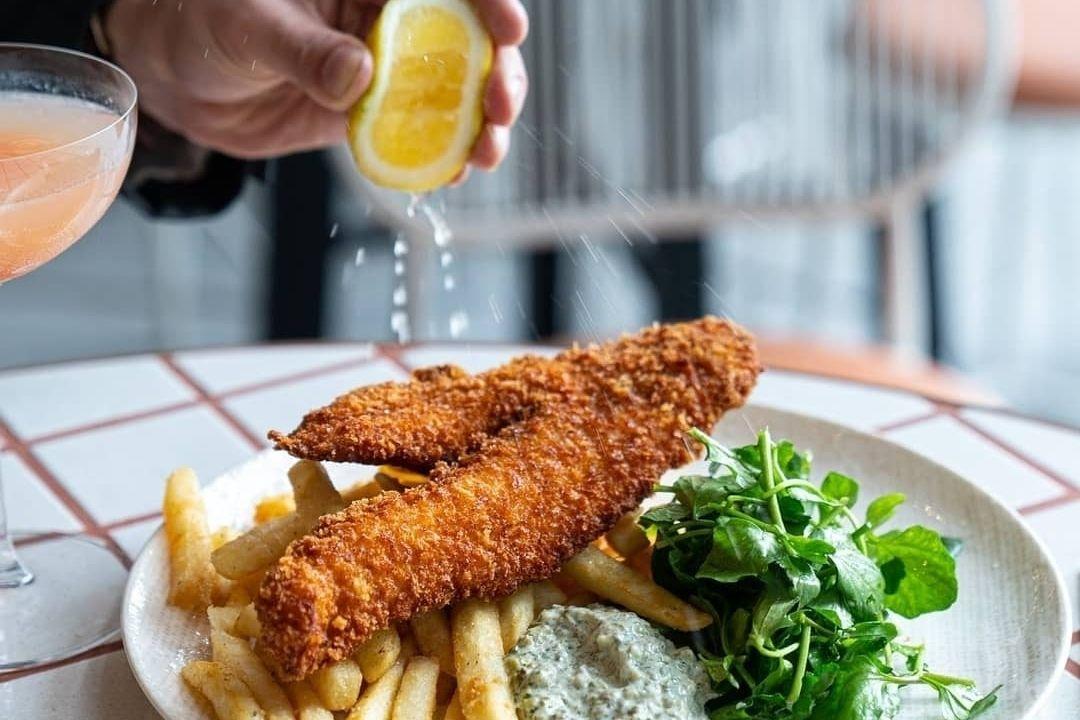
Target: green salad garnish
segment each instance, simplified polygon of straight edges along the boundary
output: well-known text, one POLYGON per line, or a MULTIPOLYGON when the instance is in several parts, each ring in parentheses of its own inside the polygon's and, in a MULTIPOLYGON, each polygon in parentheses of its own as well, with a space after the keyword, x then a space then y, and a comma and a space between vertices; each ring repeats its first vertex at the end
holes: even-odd
POLYGON ((759 432, 756 444, 729 450, 696 429, 691 437, 705 447, 708 475, 688 475, 657 491, 674 493, 674 501, 647 511, 639 522, 656 544, 651 567, 656 582, 712 614, 715 622, 699 634, 675 634, 676 641, 692 647, 709 673, 716 696, 707 707, 711 720, 885 720, 898 716, 902 688, 919 685, 933 689, 940 699, 941 717, 950 720, 974 719, 995 704, 997 689, 981 695, 971 680, 932 672, 923 661, 923 646, 902 638, 891 616, 911 618, 949 608, 957 598, 955 556, 960 544, 918 524, 902 530, 881 530, 905 498, 900 494, 883 495, 870 503, 862 520, 852 512, 860 491, 857 480, 832 471, 817 484, 810 482, 811 458, 786 440, 773 442, 767 429, 759 432))

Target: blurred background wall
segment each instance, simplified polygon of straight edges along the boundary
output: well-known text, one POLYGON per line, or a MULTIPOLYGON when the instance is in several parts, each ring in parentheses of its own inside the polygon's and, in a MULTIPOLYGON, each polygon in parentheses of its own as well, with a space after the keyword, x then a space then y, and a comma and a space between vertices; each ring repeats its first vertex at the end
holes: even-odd
MULTIPOLYGON (((890 3, 693 0, 533 0, 529 57, 532 86, 529 110, 515 134, 515 151, 502 171, 428 199, 454 218, 484 205, 498 221, 457 244, 447 268, 403 213, 407 200, 371 194, 335 152, 271 163, 264 180, 250 180, 242 199, 218 217, 181 221, 148 219, 121 201, 85 239, 55 261, 0 290, 0 367, 135 351, 305 337, 392 340, 395 240, 404 227, 415 255, 407 282, 417 339, 451 338, 451 314, 459 340, 474 341, 599 337, 699 311, 729 315, 768 337, 856 347, 877 346, 890 338, 882 312, 887 280, 880 214, 794 218, 754 202, 738 213, 739 200, 752 197, 755 172, 774 179, 797 162, 810 195, 821 189, 815 173, 853 168, 837 160, 858 126, 859 91, 875 97, 886 69, 884 98, 898 98, 893 109, 871 108, 876 117, 910 106, 904 84, 887 74, 905 61, 880 55, 866 68, 856 62, 859 38, 890 3), (516 202, 557 209, 569 198, 582 205, 618 208, 609 228, 581 231, 564 218, 526 239, 514 228, 516 202), (699 197, 725 210, 712 222, 672 222, 652 230, 649 215, 672 198, 699 197)), ((1072 106, 1080 91, 1071 81, 1076 42, 1064 43, 1064 57, 1031 57, 1040 33, 1064 23, 1051 0, 1022 4, 969 1, 943 16, 938 3, 908 3, 929 20, 898 20, 909 42, 927 27, 946 45, 964 50, 952 65, 989 62, 991 55, 1016 62, 1001 68, 1002 103, 968 132, 957 133, 943 173, 908 201, 921 272, 909 301, 931 320, 918 342, 920 352, 963 371, 1022 409, 1080 423, 1080 336, 1075 332, 1080 251, 1080 115, 1072 106), (988 13, 1001 13, 1019 47, 986 48, 988 13), (967 44, 943 40, 960 19, 973 17, 974 40, 967 44), (1036 13, 1022 35, 1014 13, 1036 13), (1019 72, 1019 100, 1010 105, 1012 72, 1019 72)), ((954 105, 935 109, 934 123, 954 122, 977 70, 953 80, 954 105)), ((881 174, 880 149, 907 136, 890 125, 867 139, 881 174)), ((918 46, 925 57, 934 47, 923 38, 918 46)))

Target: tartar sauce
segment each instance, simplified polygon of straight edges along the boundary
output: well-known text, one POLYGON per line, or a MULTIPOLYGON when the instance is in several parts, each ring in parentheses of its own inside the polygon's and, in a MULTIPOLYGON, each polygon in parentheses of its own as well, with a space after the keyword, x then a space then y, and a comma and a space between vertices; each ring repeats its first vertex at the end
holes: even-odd
POLYGON ((531 720, 708 720, 703 705, 712 696, 707 674, 688 648, 679 649, 646 621, 633 613, 601 605, 582 607, 556 606, 545 610, 505 659, 520 718, 531 720))

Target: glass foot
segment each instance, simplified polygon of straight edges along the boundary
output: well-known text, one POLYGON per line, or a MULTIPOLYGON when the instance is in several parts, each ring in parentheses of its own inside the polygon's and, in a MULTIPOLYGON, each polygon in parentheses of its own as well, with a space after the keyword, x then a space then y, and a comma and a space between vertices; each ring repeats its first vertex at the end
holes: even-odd
POLYGON ((120 623, 121 600, 128 572, 117 558, 98 540, 85 536, 65 536, 49 539, 35 539, 42 536, 22 535, 16 537, 18 554, 23 568, 32 572, 29 579, 14 587, 0 587, 0 672, 35 667, 67 658, 89 649, 117 635, 120 623))

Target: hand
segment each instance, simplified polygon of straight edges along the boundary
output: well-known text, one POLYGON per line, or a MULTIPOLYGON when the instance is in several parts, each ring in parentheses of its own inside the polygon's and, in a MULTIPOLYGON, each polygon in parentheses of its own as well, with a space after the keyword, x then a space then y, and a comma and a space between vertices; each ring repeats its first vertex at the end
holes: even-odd
MULTIPOLYGON (((345 112, 364 92, 372 78, 372 58, 363 41, 386 0, 114 0, 105 19, 105 31, 117 62, 131 74, 139 88, 141 109, 163 125, 197 143, 241 158, 263 158, 336 144, 345 140, 345 112)), ((495 61, 484 99, 486 123, 469 160, 476 167, 492 169, 502 161, 509 147, 509 129, 520 113, 527 90, 527 75, 518 47, 527 34, 528 20, 519 0, 472 0, 496 43, 495 61)))

